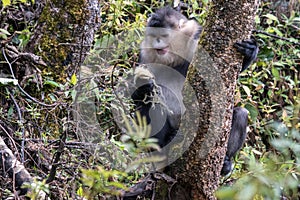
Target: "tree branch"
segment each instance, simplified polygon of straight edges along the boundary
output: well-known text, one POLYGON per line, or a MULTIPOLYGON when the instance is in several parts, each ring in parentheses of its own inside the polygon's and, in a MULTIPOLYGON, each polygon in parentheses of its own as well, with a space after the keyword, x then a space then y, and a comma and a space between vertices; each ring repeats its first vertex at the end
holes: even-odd
POLYGON ((27 188, 22 188, 21 186, 25 183, 31 183, 33 179, 29 173, 25 168, 22 163, 19 162, 16 158, 12 152, 7 146, 1 136, 0 137, 0 168, 3 170, 4 174, 8 174, 10 178, 14 180, 14 183, 18 191, 19 190, 20 190, 20 194, 23 195, 27 193, 29 189, 27 188))

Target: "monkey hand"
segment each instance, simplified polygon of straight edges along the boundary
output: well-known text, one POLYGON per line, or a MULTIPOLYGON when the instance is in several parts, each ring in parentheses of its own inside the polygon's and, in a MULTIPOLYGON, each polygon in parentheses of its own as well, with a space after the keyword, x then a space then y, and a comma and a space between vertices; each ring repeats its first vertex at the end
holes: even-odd
POLYGON ((232 170, 233 169, 231 159, 226 155, 224 160, 223 165, 221 172, 221 175, 224 176, 228 175, 232 170))
POLYGON ((244 57, 241 72, 248 68, 251 64, 254 60, 255 62, 259 49, 257 43, 254 38, 252 38, 248 40, 243 40, 242 42, 238 42, 234 44, 234 46, 244 57))
POLYGON ((134 83, 136 88, 137 88, 132 95, 132 99, 136 101, 137 100, 146 100, 148 96, 149 97, 150 97, 154 90, 155 84, 154 76, 148 69, 141 67, 137 67, 134 74, 134 83))

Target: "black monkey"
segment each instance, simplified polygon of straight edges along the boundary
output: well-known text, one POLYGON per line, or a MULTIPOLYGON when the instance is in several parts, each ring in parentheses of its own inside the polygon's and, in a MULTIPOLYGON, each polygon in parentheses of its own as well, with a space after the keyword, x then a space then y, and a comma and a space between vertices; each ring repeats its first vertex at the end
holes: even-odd
MULTIPOLYGON (((157 138, 160 146, 164 148, 176 135, 180 125, 180 121, 185 109, 182 100, 182 91, 189 66, 194 54, 202 28, 195 19, 188 19, 179 12, 169 7, 163 7, 152 14, 147 23, 145 38, 141 45, 140 60, 139 58, 140 66, 136 68, 134 82, 135 80, 136 89, 132 95, 137 111, 147 118, 147 123, 151 125, 153 137, 157 138), (156 103, 155 96, 158 97, 159 104, 156 103)), ((231 170, 231 159, 242 146, 246 136, 247 118, 247 110, 243 108, 234 108, 232 126, 225 159, 222 174, 228 174, 231 170)), ((258 49, 255 41, 251 40, 236 43, 235 46, 244 56, 242 70, 246 69, 256 57, 258 49)))
POLYGON ((147 122, 151 124, 152 131, 152 135, 158 139, 158 143, 162 147, 169 143, 173 139, 176 134, 180 124, 180 119, 184 112, 184 106, 182 100, 182 90, 189 65, 196 49, 199 36, 201 32, 201 28, 196 20, 189 20, 180 13, 169 7, 165 7, 152 14, 148 21, 145 38, 141 45, 140 59, 139 60, 140 66, 135 69, 135 85, 138 87, 132 95, 136 108, 142 115, 146 117, 147 122), (159 100, 163 103, 159 104, 154 103, 153 95, 155 84, 159 90, 159 100))
POLYGON ((228 141, 226 154, 224 159, 223 166, 220 174, 224 176, 228 174, 232 171, 232 159, 241 148, 245 140, 247 132, 248 115, 248 111, 244 108, 240 107, 235 107, 233 110, 232 122, 231 129, 228 141))

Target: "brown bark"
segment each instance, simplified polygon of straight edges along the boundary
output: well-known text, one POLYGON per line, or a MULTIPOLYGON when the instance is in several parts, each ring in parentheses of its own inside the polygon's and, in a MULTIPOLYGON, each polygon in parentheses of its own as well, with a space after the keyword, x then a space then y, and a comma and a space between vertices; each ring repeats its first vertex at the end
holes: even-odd
POLYGON ((200 115, 199 126, 197 133, 188 151, 183 154, 183 156, 172 165, 170 171, 172 177, 176 177, 180 184, 173 188, 172 199, 215 199, 214 193, 219 186, 220 173, 226 149, 227 141, 231 125, 234 92, 239 72, 241 68, 242 58, 233 47, 233 43, 249 38, 254 24, 254 18, 258 4, 257 0, 234 0, 230 1, 218 0, 213 0, 201 42, 202 49, 197 53, 194 65, 195 68, 189 72, 190 83, 196 92, 197 97, 199 104, 200 115), (210 59, 205 57, 204 51, 208 52, 213 61, 213 65, 210 61, 210 59))

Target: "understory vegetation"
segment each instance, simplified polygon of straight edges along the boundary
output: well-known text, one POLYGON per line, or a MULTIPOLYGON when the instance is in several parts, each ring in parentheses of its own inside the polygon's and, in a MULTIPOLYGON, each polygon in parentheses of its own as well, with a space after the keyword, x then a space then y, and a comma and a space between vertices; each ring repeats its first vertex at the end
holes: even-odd
MULTIPOLYGON (((151 132, 144 119, 139 117, 137 123, 133 119, 133 105, 129 95, 122 92, 132 75, 132 70, 138 62, 139 46, 142 39, 142 32, 149 15, 154 9, 166 5, 165 1, 143 1, 125 0, 119 1, 109 0, 101 3, 101 26, 94 40, 94 45, 78 72, 64 77, 58 77, 42 67, 43 63, 31 63, 31 58, 24 55, 15 60, 8 60, 13 57, 15 52, 23 52, 39 20, 34 18, 33 7, 37 6, 34 1, 10 1, 2 0, 0 4, 1 11, 0 18, 0 135, 28 171, 37 178, 28 186, 33 191, 28 195, 34 200, 42 190, 53 199, 78 199, 82 198, 93 199, 103 199, 110 196, 118 196, 147 176, 146 172, 151 171, 151 163, 162 161, 159 156, 144 156, 148 149, 159 149, 155 139, 147 137, 151 132), (47 181, 54 171, 55 177, 52 181, 47 181), (39 98, 42 103, 34 101, 39 98), (53 106, 48 108, 45 104, 53 106)), ((300 1, 271 0, 261 2, 255 21, 256 30, 252 30, 260 48, 257 60, 249 69, 240 74, 236 90, 235 105, 245 107, 249 112, 249 130, 245 145, 235 159, 234 171, 229 176, 222 178, 219 189, 216 193, 217 199, 300 199, 300 39, 300 1)), ((187 6, 183 11, 190 17, 194 17, 203 25, 208 12, 209 1, 186 1, 187 6)), ((3 199, 16 197, 12 180, 0 171, 0 195, 3 199)))

